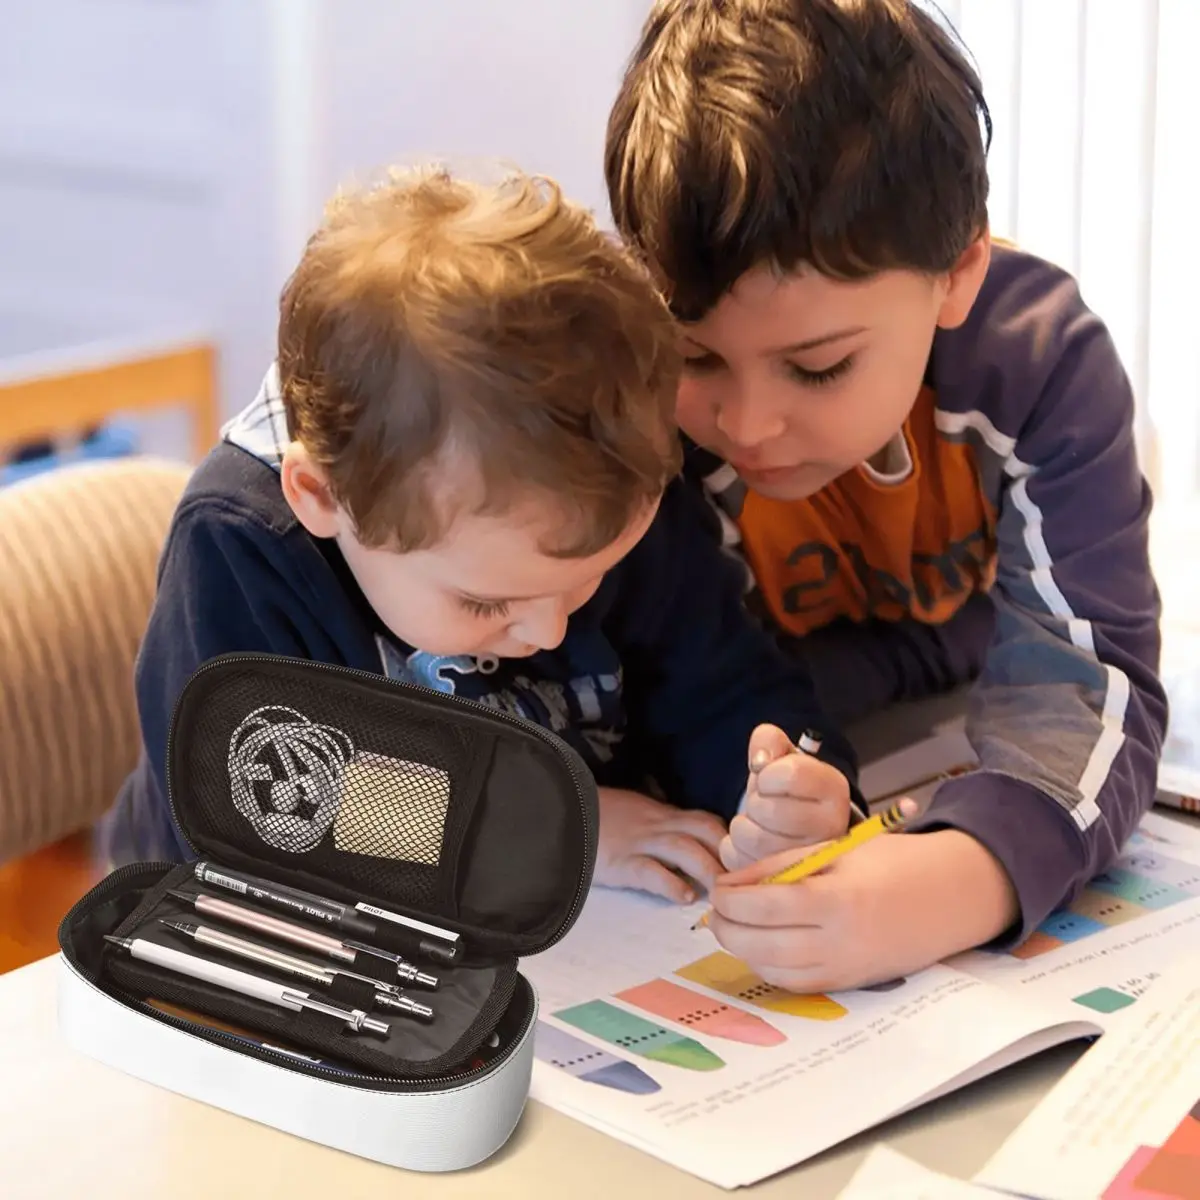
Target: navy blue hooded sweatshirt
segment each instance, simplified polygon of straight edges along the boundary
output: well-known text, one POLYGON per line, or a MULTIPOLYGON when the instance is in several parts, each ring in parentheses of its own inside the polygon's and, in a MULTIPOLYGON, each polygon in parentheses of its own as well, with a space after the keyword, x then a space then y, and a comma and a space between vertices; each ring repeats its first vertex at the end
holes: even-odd
MULTIPOLYGON (((165 752, 172 709, 188 677, 206 660, 227 652, 261 652, 343 665, 454 693, 514 713, 553 731, 580 751, 600 786, 653 787, 676 806, 709 810, 728 818, 736 812, 746 784, 748 739, 756 724, 773 722, 796 738, 804 728, 825 726, 803 665, 783 652, 744 610, 745 570, 721 548, 716 517, 694 488, 673 482, 646 537, 603 580, 595 595, 571 616, 562 645, 520 660, 433 657, 397 640, 370 609, 333 540, 316 539, 300 525, 283 496, 278 467, 286 440, 274 369, 256 400, 226 431, 225 439, 196 470, 177 509, 160 564, 157 595, 136 667, 136 692, 144 743, 143 755, 102 825, 102 841, 111 864, 192 858, 171 816, 165 785, 165 752)), ((855 780, 853 754, 843 738, 829 731, 821 755, 855 780)))

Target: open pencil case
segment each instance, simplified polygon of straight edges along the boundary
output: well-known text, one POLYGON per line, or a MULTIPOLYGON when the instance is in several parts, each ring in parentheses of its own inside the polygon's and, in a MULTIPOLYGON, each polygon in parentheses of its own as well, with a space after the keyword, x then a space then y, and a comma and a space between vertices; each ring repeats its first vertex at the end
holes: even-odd
MULTIPOLYGON (((75 905, 60 924, 60 1024, 79 1050, 142 1079, 318 1142, 396 1166, 427 1171, 459 1169, 487 1158, 507 1140, 525 1107, 532 1067, 537 994, 518 969, 519 957, 543 950, 567 934, 592 882, 598 827, 596 784, 580 756, 557 736, 532 723, 468 700, 346 668, 266 655, 233 654, 205 662, 184 687, 171 719, 166 777, 172 815, 196 857, 186 864, 138 863, 114 871, 75 905), (344 904, 345 911, 415 919, 454 937, 455 961, 424 955, 411 926, 372 916, 351 934, 197 879, 199 863, 344 904), (359 950, 351 963, 337 963, 197 910, 198 893, 397 955, 438 980, 436 991, 402 987, 395 961, 359 950), (129 948, 146 940, 299 990, 313 999, 385 1022, 386 1034, 354 1028, 342 1017, 308 1007, 295 1011, 135 956, 129 948), (180 921, 367 978, 337 977, 323 987, 184 936, 180 921), (427 1021, 379 1007, 374 978, 434 1011, 427 1021)), ((447 943, 424 938, 430 954, 447 943)))

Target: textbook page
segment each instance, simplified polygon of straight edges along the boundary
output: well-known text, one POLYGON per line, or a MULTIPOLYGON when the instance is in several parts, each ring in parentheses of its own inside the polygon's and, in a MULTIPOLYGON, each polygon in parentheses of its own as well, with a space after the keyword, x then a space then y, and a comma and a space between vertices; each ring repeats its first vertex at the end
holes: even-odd
POLYGON ((1149 814, 1112 869, 1092 881, 1066 909, 1051 915, 1025 943, 1008 954, 976 951, 953 958, 950 965, 1047 1006, 1075 1006, 1080 1015, 1107 1028, 1147 990, 1166 966, 1200 949, 1200 826, 1149 814))
POLYGON ((887 1146, 880 1145, 873 1148, 848 1185, 839 1194, 836 1200, 987 1200, 997 1200, 997 1193, 972 1183, 962 1181, 927 1168, 887 1146))
POLYGON ((869 989, 826 995, 797 995, 771 987, 719 947, 710 931, 690 929, 705 909, 705 901, 683 909, 638 893, 594 887, 573 930, 561 943, 521 963, 540 995, 532 1097, 710 1182, 728 1188, 749 1184, 805 1160, 913 1105, 988 1059, 993 1069, 1050 1045, 1098 1032, 1094 1024, 1075 1024, 1044 1008, 997 991, 976 978, 943 966, 869 989))
POLYGON ((1191 957, 1169 967, 1135 1007, 1128 1010, 1061 1080, 977 1175, 976 1182, 1041 1200, 1200 1200, 1200 957, 1191 957))
MULTIPOLYGON (((1050 1006, 1073 1005, 1081 1017, 1106 1027, 1116 1015, 1134 1003, 1165 965, 1200 944, 1200 824, 1187 817, 1167 817, 1154 812, 1148 814, 1112 869, 1092 881, 1066 909, 1052 914, 1024 944, 1011 953, 974 952, 951 959, 950 965, 1050 1006)), ((975 759, 960 719, 940 725, 934 735, 861 768, 862 793, 875 804, 883 797, 906 793, 921 801, 928 800, 942 779, 970 771, 975 759)))

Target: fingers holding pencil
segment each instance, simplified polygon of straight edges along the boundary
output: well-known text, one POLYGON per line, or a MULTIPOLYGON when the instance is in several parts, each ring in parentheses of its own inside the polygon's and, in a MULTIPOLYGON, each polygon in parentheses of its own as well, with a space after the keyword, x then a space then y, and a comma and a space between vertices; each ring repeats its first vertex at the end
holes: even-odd
MULTIPOLYGON (((723 916, 737 920, 734 915, 726 911, 727 903, 739 893, 749 893, 755 896, 754 904, 765 904, 769 910, 774 901, 762 896, 764 889, 759 885, 769 885, 768 892, 781 886, 797 883, 827 869, 844 856, 881 835, 899 831, 917 814, 918 804, 911 799, 905 797, 887 809, 854 827, 843 837, 814 846, 780 852, 766 857, 755 863, 718 877, 715 882, 714 899, 723 916)), ((712 914, 711 909, 692 928, 708 927, 712 914)))
POLYGON ((719 849, 720 864, 727 870, 737 869, 782 850, 818 843, 845 832, 849 824, 851 810, 849 782, 841 770, 817 758, 821 745, 820 736, 807 730, 794 742, 777 726, 765 724, 754 729, 748 747, 749 780, 739 811, 733 818, 719 849))
MULTIPOLYGON (((711 934, 722 950, 741 962, 766 983, 800 993, 831 993, 910 975, 993 936, 979 926, 965 900, 977 886, 985 886, 989 851, 965 833, 953 828, 937 827, 920 833, 871 837, 829 858, 828 846, 776 856, 746 869, 718 877, 712 892, 711 934), (793 878, 796 870, 810 872, 797 884, 766 883, 768 879, 793 878)), ((911 820, 918 805, 901 803, 900 814, 911 820)))

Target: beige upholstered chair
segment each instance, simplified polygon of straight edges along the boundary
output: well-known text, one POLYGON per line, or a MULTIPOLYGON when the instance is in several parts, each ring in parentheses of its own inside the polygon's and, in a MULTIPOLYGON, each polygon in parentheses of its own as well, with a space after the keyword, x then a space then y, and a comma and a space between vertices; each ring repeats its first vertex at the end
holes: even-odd
POLYGON ((133 692, 133 667, 153 599, 157 564, 169 522, 191 469, 184 465, 137 458, 66 466, 0 491, 0 863, 91 825, 108 807, 139 752, 139 732, 133 692))

